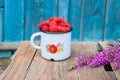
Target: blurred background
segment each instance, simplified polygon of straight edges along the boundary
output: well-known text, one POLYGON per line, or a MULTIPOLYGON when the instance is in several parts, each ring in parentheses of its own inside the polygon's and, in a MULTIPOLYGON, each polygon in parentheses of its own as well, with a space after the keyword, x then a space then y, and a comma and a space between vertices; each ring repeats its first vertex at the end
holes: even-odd
MULTIPOLYGON (((38 24, 42 21, 44 21, 51 17, 57 17, 55 16, 61 17, 65 19, 70 23, 73 28, 72 35, 72 41, 92 41, 96 42, 101 41, 117 41, 120 37, 120 0, 0 0, 0 43, 5 42, 20 42, 26 40, 30 40, 31 35, 34 33, 39 31, 38 26, 38 24)), ((0 53, 1 58, 2 57, 7 55, 8 56, 9 56, 14 52, 8 51, 0 53), (9 55, 3 53, 10 53, 9 55)))

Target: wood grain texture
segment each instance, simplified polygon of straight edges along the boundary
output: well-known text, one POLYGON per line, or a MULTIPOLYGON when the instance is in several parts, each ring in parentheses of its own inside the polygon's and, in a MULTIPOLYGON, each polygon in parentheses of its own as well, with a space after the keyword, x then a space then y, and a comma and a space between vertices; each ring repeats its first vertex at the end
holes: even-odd
POLYGON ((109 80, 109 78, 104 69, 103 66, 102 66, 98 68, 94 68, 86 67, 79 70, 75 69, 77 70, 68 71, 68 69, 71 63, 75 57, 79 55, 84 53, 88 55, 96 54, 95 53, 96 48, 95 43, 91 43, 87 42, 89 43, 73 43, 72 46, 72 56, 68 59, 64 61, 57 62, 53 62, 43 59, 40 55, 40 51, 38 50, 31 64, 28 72, 25 78, 23 79, 28 80, 48 80, 46 79, 53 80, 82 80, 80 79, 85 80, 109 80))
POLYGON ((112 71, 107 71, 108 76, 109 74, 110 80, 117 80, 117 79, 114 72, 112 71))
POLYGON ((3 29, 2 31, 3 26, 2 28, 3 24, 2 25, 3 17, 2 19, 3 16, 3 11, 4 10, 0 9, 0 43, 3 39, 3 29))
POLYGON ((72 34, 72 39, 73 41, 77 41, 80 40, 80 36, 79 38, 80 34, 80 23, 81 19, 80 21, 81 15, 82 10, 81 12, 82 8, 81 10, 82 6, 82 0, 69 0, 69 9, 68 20, 72 27, 73 27, 72 34))
MULTIPOLYGON (((111 67, 112 67, 114 74, 115 72, 115 78, 116 76, 117 80, 120 80, 120 70, 116 70, 115 71, 114 66, 111 62, 111 67)), ((106 44, 108 44, 108 42, 99 42, 99 44, 100 48, 104 50, 108 47, 110 46, 106 44)))
POLYGON ((46 1, 42 0, 35 0, 31 1, 33 0, 29 1, 31 0, 26 0, 25 4, 26 6, 26 10, 25 8, 26 12, 26 18, 25 23, 26 21, 25 25, 26 27, 25 31, 26 29, 25 34, 25 39, 29 40, 33 32, 34 33, 39 31, 38 26, 38 24, 42 21, 44 21, 51 17, 53 17, 57 16, 57 0, 44 0, 46 1))
POLYGON ((15 50, 19 47, 20 43, 21 42, 0 42, 0 51, 11 50, 15 50))
POLYGON ((12 58, 10 65, 8 67, 0 77, 0 79, 1 79, 4 80, 2 79, 7 80, 23 80, 25 76, 29 66, 30 66, 32 58, 33 58, 35 53, 36 49, 33 49, 32 46, 31 47, 29 42, 23 42, 19 48, 17 52, 16 50, 16 56, 15 54, 14 58, 12 58))
POLYGON ((4 0, 0 0, 0 42, 3 41, 3 16, 4 14, 3 15, 4 11, 4 7, 3 9, 4 4, 4 0))
POLYGON ((104 40, 102 39, 103 35, 104 24, 105 14, 106 4, 106 0, 93 0, 91 1, 87 0, 83 0, 82 3, 82 13, 81 17, 80 32, 80 39, 83 41, 90 41, 88 40, 93 41, 95 41, 104 40))
POLYGON ((58 7, 58 16, 63 18, 67 20, 68 18, 68 12, 70 4, 69 6, 69 0, 58 0, 58 5, 57 3, 58 7))
POLYGON ((4 0, 0 0, 0 9, 3 8, 4 4, 4 0))
POLYGON ((3 58, 5 59, 0 59, 0 76, 2 72, 3 74, 3 72, 8 66, 10 62, 10 59, 8 58, 3 58))
POLYGON ((24 0, 20 0, 18 3, 18 0, 13 0, 15 1, 9 0, 5 0, 5 11, 4 15, 5 13, 4 24, 4 41, 9 41, 13 42, 14 41, 19 41, 23 40, 24 36, 23 38, 24 34, 24 0))
POLYGON ((120 5, 120 0, 107 0, 106 12, 105 27, 104 34, 105 32, 104 36, 104 40, 108 40, 111 41, 113 40, 117 41, 118 39, 119 37, 120 39, 120 14, 119 16, 120 12, 120 7, 119 3, 120 5))

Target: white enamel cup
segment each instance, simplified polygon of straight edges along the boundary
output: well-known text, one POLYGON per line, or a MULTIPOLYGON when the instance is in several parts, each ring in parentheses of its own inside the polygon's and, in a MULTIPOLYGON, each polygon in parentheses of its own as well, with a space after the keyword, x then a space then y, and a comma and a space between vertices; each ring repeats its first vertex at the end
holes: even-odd
POLYGON ((64 60, 70 57, 71 55, 71 31, 62 33, 54 33, 41 31, 41 32, 34 33, 31 37, 31 40, 30 41, 32 46, 36 49, 42 50, 41 51, 41 56, 46 59, 51 60, 57 61, 62 60, 64 60), (35 38, 40 36, 41 38, 41 42, 40 46, 35 45, 34 42, 35 38))

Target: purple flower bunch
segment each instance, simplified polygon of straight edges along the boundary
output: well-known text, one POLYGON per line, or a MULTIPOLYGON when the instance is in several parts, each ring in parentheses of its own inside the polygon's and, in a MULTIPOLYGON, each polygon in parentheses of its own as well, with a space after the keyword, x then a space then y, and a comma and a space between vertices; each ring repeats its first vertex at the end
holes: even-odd
POLYGON ((115 67, 115 69, 120 69, 120 45, 114 45, 116 46, 111 46, 107 48, 106 49, 105 51, 101 52, 97 52, 97 54, 93 56, 89 57, 88 56, 84 54, 75 58, 74 62, 75 66, 75 68, 81 68, 85 66, 90 65, 91 67, 95 67, 108 64, 111 63, 113 63, 115 67))

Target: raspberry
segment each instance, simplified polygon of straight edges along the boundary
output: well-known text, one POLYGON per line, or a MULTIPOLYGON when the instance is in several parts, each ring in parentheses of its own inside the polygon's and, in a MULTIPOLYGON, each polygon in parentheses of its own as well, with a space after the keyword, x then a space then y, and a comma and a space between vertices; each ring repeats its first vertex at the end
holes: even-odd
POLYGON ((42 21, 39 25, 39 28, 42 29, 42 27, 46 25, 47 26, 49 26, 49 22, 47 21, 43 22, 42 21))
POLYGON ((54 25, 57 26, 57 23, 55 21, 51 21, 50 23, 49 21, 49 25, 50 27, 54 25))
POLYGON ((70 31, 70 27, 65 27, 66 29, 66 31, 70 31))
POLYGON ((61 21, 62 23, 62 18, 56 17, 55 16, 54 20, 58 25, 61 21))
POLYGON ((63 28, 64 24, 65 23, 59 23, 58 26, 62 26, 63 28))
POLYGON ((64 18, 63 23, 68 23, 67 20, 66 21, 64 18))
POLYGON ((66 32, 67 31, 65 27, 62 27, 61 30, 62 32, 66 32))
POLYGON ((70 30, 71 28, 70 24, 67 22, 68 21, 59 17, 54 17, 56 18, 49 18, 48 21, 42 22, 39 24, 39 28, 44 31, 55 32, 66 32, 70 30))
POLYGON ((65 24, 64 23, 65 27, 70 27, 70 24, 66 23, 65 24))
POLYGON ((56 26, 52 26, 49 28, 50 32, 57 32, 57 27, 56 26))
POLYGON ((58 33, 59 32, 63 31, 62 30, 62 26, 57 26, 58 33))
POLYGON ((42 29, 42 28, 45 24, 45 22, 41 22, 39 25, 39 28, 42 29))
POLYGON ((61 32, 66 32, 67 31, 66 27, 58 26, 57 27, 58 31, 61 32))
POLYGON ((45 26, 42 27, 42 30, 45 31, 49 31, 49 27, 45 25, 45 26))
POLYGON ((49 20, 50 22, 54 20, 54 18, 49 18, 49 20))

